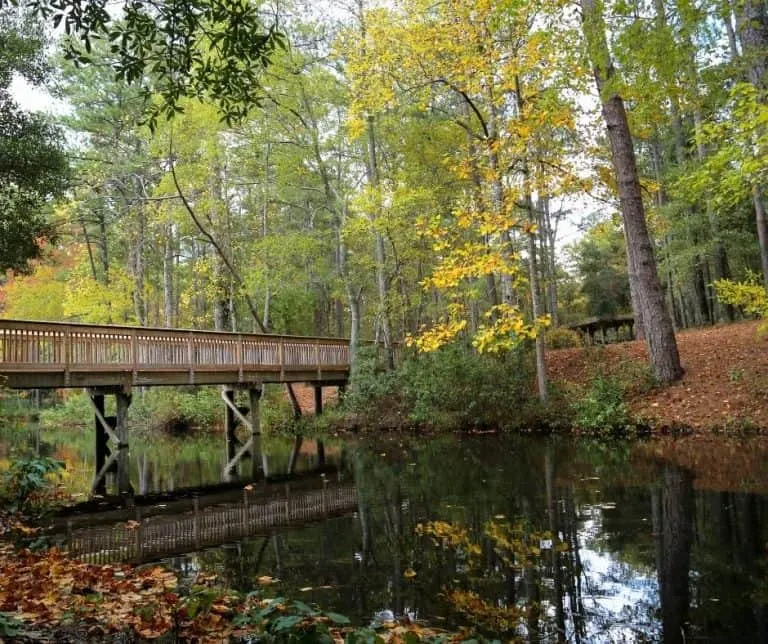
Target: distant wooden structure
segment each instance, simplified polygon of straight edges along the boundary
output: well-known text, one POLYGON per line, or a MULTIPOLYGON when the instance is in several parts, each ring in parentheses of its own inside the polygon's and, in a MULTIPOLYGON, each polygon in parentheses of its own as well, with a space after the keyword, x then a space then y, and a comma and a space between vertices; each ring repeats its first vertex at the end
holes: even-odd
POLYGON ((120 326, 10 320, 0 320, 0 383, 15 389, 66 388, 82 387, 88 390, 95 416, 96 473, 91 493, 105 494, 107 473, 115 472, 120 493, 131 493, 127 464, 127 419, 132 387, 139 386, 187 385, 221 385, 225 414, 225 429, 228 460, 222 476, 230 477, 241 460, 250 455, 254 474, 258 467, 259 407, 263 384, 305 382, 315 387, 316 414, 322 412, 322 387, 327 386, 344 386, 349 376, 349 342, 344 339, 120 326), (237 444, 234 433, 238 422, 249 429, 250 438, 242 445, 237 444), (115 395, 116 416, 105 416, 105 395, 115 395), (236 398, 239 390, 248 391, 248 405, 238 405, 236 398))
POLYGON ((580 332, 588 344, 593 344, 597 342, 604 344, 607 340, 607 332, 612 331, 615 333, 617 338, 622 331, 626 332, 627 339, 634 339, 635 335, 634 328, 634 316, 630 314, 609 317, 595 317, 586 319, 574 324, 568 325, 568 328, 580 332))

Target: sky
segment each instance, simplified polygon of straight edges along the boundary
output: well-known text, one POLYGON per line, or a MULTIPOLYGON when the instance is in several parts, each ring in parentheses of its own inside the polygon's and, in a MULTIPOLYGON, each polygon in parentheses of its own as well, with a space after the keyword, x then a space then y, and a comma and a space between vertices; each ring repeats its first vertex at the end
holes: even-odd
POLYGON ((26 80, 19 76, 15 75, 10 87, 12 96, 24 111, 40 111, 49 112, 53 104, 53 99, 44 89, 33 87, 26 80))

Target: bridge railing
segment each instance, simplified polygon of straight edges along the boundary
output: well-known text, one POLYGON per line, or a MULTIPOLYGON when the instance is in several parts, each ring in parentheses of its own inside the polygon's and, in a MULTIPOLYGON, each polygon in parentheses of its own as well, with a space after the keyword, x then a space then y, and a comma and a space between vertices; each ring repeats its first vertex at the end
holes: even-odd
POLYGON ((33 369, 40 370, 142 371, 185 370, 296 370, 346 368, 349 364, 348 341, 341 339, 261 334, 230 333, 209 331, 4 320, 0 320, 0 371, 33 369))

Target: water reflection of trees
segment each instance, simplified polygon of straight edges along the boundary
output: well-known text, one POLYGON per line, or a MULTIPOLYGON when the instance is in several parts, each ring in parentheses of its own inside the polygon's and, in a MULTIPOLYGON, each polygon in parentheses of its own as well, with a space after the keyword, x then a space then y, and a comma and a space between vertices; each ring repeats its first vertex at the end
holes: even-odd
POLYGON ((199 556, 199 566, 216 571, 239 588, 253 588, 262 574, 281 578, 279 591, 346 613, 364 622, 385 608, 397 614, 412 613, 451 626, 469 625, 489 635, 500 635, 502 617, 512 618, 504 634, 538 642, 681 641, 766 641, 766 612, 758 599, 765 596, 765 546, 768 536, 765 498, 757 495, 696 491, 692 472, 657 459, 637 464, 631 448, 592 447, 564 441, 464 442, 437 440, 413 449, 357 450, 346 460, 358 486, 359 504, 356 515, 271 535, 265 548, 262 538, 249 541, 225 554, 220 549, 199 556), (552 537, 554 548, 523 554, 518 544, 504 545, 488 531, 493 524, 502 530, 520 526, 535 542, 552 537), (416 528, 439 520, 466 534, 466 541, 454 546, 416 528), (470 543, 478 549, 468 557, 470 543))

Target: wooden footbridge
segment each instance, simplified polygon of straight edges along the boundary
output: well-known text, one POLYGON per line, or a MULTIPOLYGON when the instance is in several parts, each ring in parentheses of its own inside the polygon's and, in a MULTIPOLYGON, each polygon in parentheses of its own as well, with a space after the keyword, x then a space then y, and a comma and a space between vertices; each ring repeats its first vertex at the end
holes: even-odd
MULTIPOLYGON (((70 555, 82 560, 100 564, 124 562, 143 563, 191 552, 258 535, 267 535, 281 527, 305 524, 357 511, 357 490, 351 483, 336 483, 318 479, 320 485, 314 489, 294 490, 289 486, 247 486, 236 501, 205 507, 204 497, 194 499, 193 508, 181 513, 158 516, 145 516, 137 508, 123 520, 109 525, 88 525, 74 526, 70 523, 65 533, 60 533, 59 538, 70 555)), ((90 515, 83 515, 80 523, 90 522, 90 515)))
POLYGON ((228 460, 222 475, 231 476, 241 459, 250 454, 254 472, 258 463, 256 456, 259 427, 259 403, 264 383, 306 382, 314 386, 316 413, 322 410, 322 387, 327 386, 344 386, 349 376, 349 342, 343 339, 119 326, 9 320, 0 320, 0 384, 18 389, 61 388, 87 388, 94 409, 96 440, 96 472, 92 492, 104 494, 106 473, 117 472, 117 488, 122 494, 131 492, 127 464, 127 415, 134 386, 191 385, 221 385, 225 414, 225 430, 228 460), (244 445, 238 445, 234 431, 239 422, 249 429, 250 437, 244 445), (105 394, 116 397, 116 416, 105 416, 105 394), (237 392, 242 390, 248 393, 247 405, 238 405, 237 392))
POLYGON ((259 385, 270 382, 308 382, 324 384, 338 384, 346 381, 349 370, 349 342, 342 339, 134 327, 0 320, 0 376, 10 388, 120 387, 128 391, 133 386, 221 384, 226 385, 259 385))

